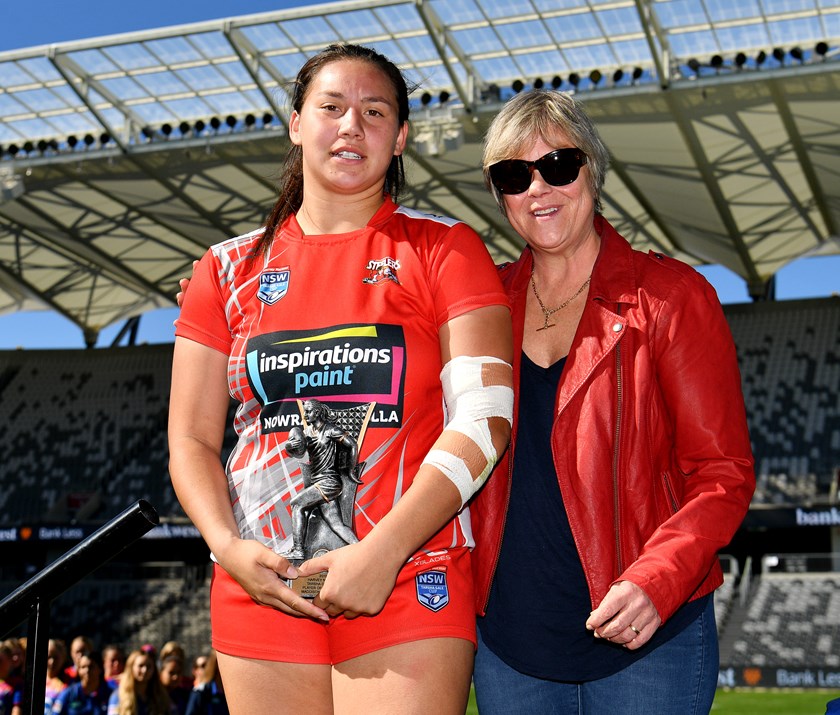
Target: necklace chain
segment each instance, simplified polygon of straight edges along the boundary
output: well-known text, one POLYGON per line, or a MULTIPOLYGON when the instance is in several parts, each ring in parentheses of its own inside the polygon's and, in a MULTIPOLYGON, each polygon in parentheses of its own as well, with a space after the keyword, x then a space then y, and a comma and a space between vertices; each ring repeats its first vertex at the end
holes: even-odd
POLYGON ((534 271, 532 266, 530 278, 532 289, 541 310, 544 316, 544 325, 536 331, 541 331, 556 325, 556 323, 549 324, 549 320, 552 315, 566 307, 585 290, 590 283, 591 279, 591 274, 573 295, 558 306, 551 309, 546 308, 538 293, 534 278, 534 271))

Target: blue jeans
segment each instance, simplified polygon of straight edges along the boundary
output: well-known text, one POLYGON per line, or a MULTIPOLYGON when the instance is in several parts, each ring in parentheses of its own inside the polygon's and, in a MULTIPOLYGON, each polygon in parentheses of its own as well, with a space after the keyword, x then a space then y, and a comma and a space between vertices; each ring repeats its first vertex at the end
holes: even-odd
POLYGON ((709 714, 712 705, 718 680, 719 654, 712 598, 709 605, 699 617, 679 634, 633 664, 613 675, 597 680, 578 683, 557 682, 524 675, 506 664, 484 645, 480 636, 473 677, 477 704, 480 715, 509 715, 514 712, 535 715, 691 715, 709 714))

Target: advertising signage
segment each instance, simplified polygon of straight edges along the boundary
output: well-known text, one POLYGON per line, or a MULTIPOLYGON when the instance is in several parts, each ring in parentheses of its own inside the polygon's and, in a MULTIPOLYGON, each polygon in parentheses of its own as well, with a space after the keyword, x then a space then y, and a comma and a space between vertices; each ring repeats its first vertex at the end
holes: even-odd
POLYGON ((840 689, 840 668, 812 667, 789 667, 745 666, 732 666, 719 668, 718 688, 737 688, 820 689, 840 689))

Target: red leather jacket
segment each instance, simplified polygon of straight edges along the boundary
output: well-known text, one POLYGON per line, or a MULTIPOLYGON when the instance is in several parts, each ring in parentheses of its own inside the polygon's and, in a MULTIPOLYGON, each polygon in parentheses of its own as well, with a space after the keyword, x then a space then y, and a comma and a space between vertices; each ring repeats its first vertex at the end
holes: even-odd
MULTIPOLYGON (((551 447, 557 478, 595 609, 617 580, 630 580, 647 592, 664 623, 684 603, 713 591, 723 582, 716 552, 729 543, 747 511, 756 481, 734 343, 714 289, 691 267, 660 254, 637 252, 600 216, 594 222, 602 241, 592 275, 589 294, 558 388, 551 447)), ((510 448, 470 507, 476 544, 473 554, 477 612, 483 615, 498 558, 509 495, 512 458, 520 425, 517 400, 510 448)), ((532 260, 528 248, 517 262, 499 268, 512 305, 514 332, 514 385, 518 385, 525 306, 532 260)))

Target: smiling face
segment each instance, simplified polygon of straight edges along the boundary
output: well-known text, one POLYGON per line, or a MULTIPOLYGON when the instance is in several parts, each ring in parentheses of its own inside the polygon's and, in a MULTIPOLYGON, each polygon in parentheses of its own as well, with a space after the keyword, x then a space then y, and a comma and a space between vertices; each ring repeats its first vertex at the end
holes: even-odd
POLYGON ((143 683, 149 681, 154 672, 154 667, 150 656, 141 653, 133 662, 131 668, 132 675, 136 681, 143 683))
POLYGON ((382 193, 386 173, 393 157, 403 153, 408 129, 407 123, 400 124, 395 90, 387 76, 371 62, 352 59, 332 62, 322 68, 312 82, 300 111, 293 112, 290 119, 289 134, 291 141, 302 148, 305 192, 336 193, 349 195, 382 193))
MULTIPOLYGON (((534 169, 528 189, 520 194, 509 194, 503 196, 508 220, 517 232, 535 251, 556 254, 569 255, 591 240, 598 241, 593 225, 595 206, 594 194, 588 175, 588 167, 584 164, 575 182, 561 186, 554 186, 546 182, 538 171, 534 169)), ((574 146, 562 132, 558 132, 550 144, 540 137, 527 144, 522 154, 512 158, 533 161, 556 149, 574 146)))

